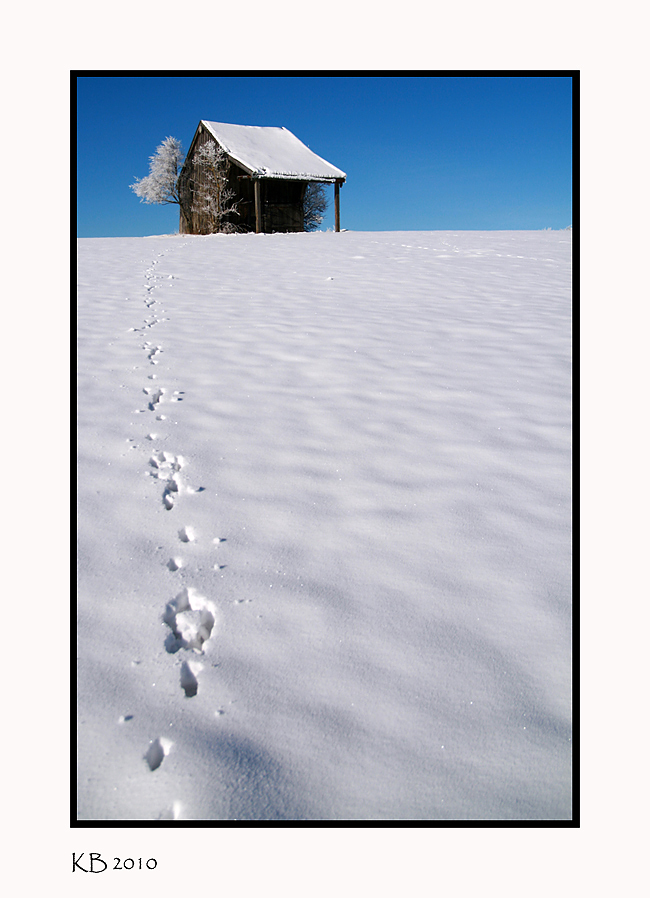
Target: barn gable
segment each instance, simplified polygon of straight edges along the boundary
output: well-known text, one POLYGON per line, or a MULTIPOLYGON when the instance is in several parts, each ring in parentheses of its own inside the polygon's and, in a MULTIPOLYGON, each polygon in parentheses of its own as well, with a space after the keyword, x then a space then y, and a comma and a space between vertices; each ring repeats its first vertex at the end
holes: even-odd
POLYGON ((227 186, 234 192, 240 214, 232 217, 232 222, 239 230, 263 232, 304 230, 303 203, 306 188, 310 182, 331 183, 335 184, 335 207, 336 229, 340 229, 339 188, 346 178, 345 173, 313 152, 286 128, 233 125, 202 120, 192 140, 180 178, 181 209, 180 228, 182 233, 202 234, 211 232, 205 217, 194 208, 194 197, 206 175, 194 161, 195 154, 203 144, 213 141, 227 154, 227 186))

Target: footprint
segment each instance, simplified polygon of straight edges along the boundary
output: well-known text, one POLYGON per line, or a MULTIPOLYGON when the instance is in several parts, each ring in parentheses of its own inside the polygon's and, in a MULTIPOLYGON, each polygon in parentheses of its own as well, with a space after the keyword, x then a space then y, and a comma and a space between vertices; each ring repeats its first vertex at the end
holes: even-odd
POLYGON ((144 756, 148 764, 151 771, 158 769, 161 765, 165 757, 168 755, 173 743, 166 739, 161 737, 151 742, 144 756))
POLYGON ((178 493, 180 492, 180 478, 178 472, 173 472, 175 473, 171 473, 167 481, 167 489, 169 492, 178 493))
POLYGON ((189 526, 185 526, 180 531, 179 529, 178 534, 180 541, 186 543, 194 541, 196 538, 193 528, 189 526))
POLYGON ((154 411, 156 407, 162 400, 163 396, 165 392, 164 388, 160 388, 155 391, 151 388, 146 387, 142 389, 144 393, 150 396, 150 400, 148 404, 149 411, 154 411))
POLYGON ((183 565, 183 560, 177 557, 175 558, 170 558, 167 563, 167 567, 169 570, 174 572, 179 570, 183 565))
POLYGON ((160 813, 157 819, 162 820, 176 820, 181 819, 182 805, 180 801, 175 800, 169 808, 167 808, 160 813))
MULTIPOLYGON (((180 494, 181 486, 179 473, 185 463, 182 456, 177 456, 172 453, 164 451, 159 451, 150 457, 149 464, 156 470, 149 473, 155 478, 163 481, 165 485, 162 498, 163 505, 168 511, 174 507, 175 498, 180 494)), ((149 434, 146 439, 157 439, 157 434, 149 434)))
POLYGON ((198 680, 196 675, 203 669, 201 664, 184 661, 181 666, 180 671, 180 684, 185 693, 186 697, 194 697, 198 692, 198 680))
POLYGON ((192 587, 186 587, 167 605, 163 616, 163 620, 171 630, 165 641, 165 648, 170 653, 174 653, 181 649, 189 649, 202 654, 204 650, 203 646, 211 637, 216 621, 216 606, 192 587))
POLYGON ((162 472, 167 471, 175 473, 179 472, 185 464, 184 458, 178 454, 178 456, 170 452, 161 450, 150 457, 149 464, 162 472))

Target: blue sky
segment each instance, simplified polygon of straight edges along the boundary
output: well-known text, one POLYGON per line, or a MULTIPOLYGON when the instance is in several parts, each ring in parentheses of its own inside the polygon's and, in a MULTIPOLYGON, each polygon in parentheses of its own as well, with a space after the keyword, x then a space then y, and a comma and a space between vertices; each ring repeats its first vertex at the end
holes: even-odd
MULTIPOLYGON (((572 223, 572 78, 564 76, 278 76, 99 76, 77 77, 77 232, 80 237, 140 236, 178 231, 178 207, 145 205, 128 187, 149 172, 149 158, 166 135, 179 138, 187 150, 200 119, 250 125, 285 126, 318 154, 346 172, 347 180, 341 191, 341 226, 353 230, 469 230, 565 228, 572 223)), ((333 228, 333 190, 330 185, 331 204, 322 228, 333 228)))

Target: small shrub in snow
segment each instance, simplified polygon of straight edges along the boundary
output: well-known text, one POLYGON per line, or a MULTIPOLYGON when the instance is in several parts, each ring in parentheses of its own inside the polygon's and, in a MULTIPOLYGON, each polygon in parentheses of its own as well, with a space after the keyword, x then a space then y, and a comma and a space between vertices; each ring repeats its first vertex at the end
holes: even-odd
POLYGON ((195 185, 194 197, 191 211, 205 216, 210 233, 235 233, 242 229, 232 221, 232 217, 239 215, 235 191, 227 185, 228 158, 224 150, 212 141, 201 146, 193 158, 193 162, 200 172, 200 177, 195 185))
POLYGON ((321 224, 329 204, 329 201, 322 184, 318 183, 309 183, 306 190, 304 201, 304 230, 308 232, 316 230, 321 224))

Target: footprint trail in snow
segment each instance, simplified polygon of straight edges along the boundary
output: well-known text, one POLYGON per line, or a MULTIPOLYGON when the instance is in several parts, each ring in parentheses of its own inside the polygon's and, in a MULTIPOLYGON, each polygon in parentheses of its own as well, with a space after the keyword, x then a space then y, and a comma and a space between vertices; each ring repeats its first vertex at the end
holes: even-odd
MULTIPOLYGON (((161 619, 168 629, 164 642, 165 652, 175 656, 179 674, 179 693, 186 699, 194 699, 199 693, 199 676, 204 667, 196 658, 204 654, 216 631, 217 611, 215 603, 191 586, 184 586, 165 606, 161 619)), ((180 476, 187 463, 181 454, 156 447, 148 460, 148 474, 162 485, 162 504, 166 511, 173 511, 182 495, 197 494, 206 491, 203 486, 194 488, 184 484, 180 476)), ((155 309, 159 304, 154 292, 162 285, 155 283, 159 278, 155 271, 159 261, 155 260, 145 272, 145 296, 143 300, 147 315, 141 327, 129 328, 132 332, 139 334, 168 319, 160 319, 155 309)), ((141 388, 148 400, 145 409, 137 409, 137 413, 158 412, 162 402, 182 402, 186 392, 181 389, 171 392, 163 385, 152 385, 141 388)), ((160 737, 151 742, 143 756, 151 772, 159 770, 172 746, 170 740, 160 737)), ((164 349, 163 344, 146 340, 140 345, 150 366, 159 365, 164 349)), ((170 538, 186 545, 195 542, 197 538, 195 530, 189 522, 180 528, 176 527, 170 538)), ((150 443, 159 443, 167 439, 164 428, 167 415, 158 413, 155 417, 164 431, 149 432, 144 438, 150 443)), ((170 573, 187 572, 185 559, 171 553, 165 566, 170 573)), ((147 381, 158 380, 159 374, 147 375, 147 381)), ((214 546, 226 541, 220 537, 213 540, 214 546)), ((214 570, 221 570, 226 565, 214 565, 214 570)), ((177 799, 172 806, 177 809, 180 805, 177 799)), ((224 711, 214 712, 217 719, 224 711)))

